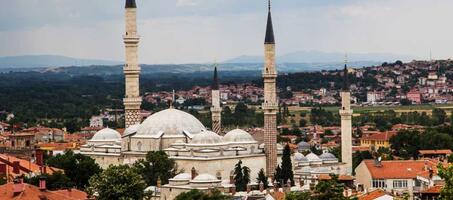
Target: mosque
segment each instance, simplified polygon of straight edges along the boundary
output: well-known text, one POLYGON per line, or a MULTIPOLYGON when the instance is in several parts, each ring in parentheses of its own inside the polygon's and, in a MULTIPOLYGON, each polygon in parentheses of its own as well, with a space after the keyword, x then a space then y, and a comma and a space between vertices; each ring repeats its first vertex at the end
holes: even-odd
MULTIPOLYGON (((131 164, 140 159, 144 159, 148 151, 165 151, 170 158, 175 160, 179 169, 189 172, 195 169, 200 171, 203 177, 194 177, 190 174, 181 174, 173 178, 167 188, 171 188, 173 183, 180 187, 183 182, 190 185, 204 185, 207 176, 212 183, 221 185, 222 180, 228 179, 236 163, 240 160, 251 169, 251 180, 255 180, 259 169, 265 169, 267 175, 272 176, 278 163, 279 163, 283 148, 277 141, 277 115, 278 105, 276 81, 277 73, 275 61, 275 42, 272 22, 270 2, 264 44, 265 59, 263 71, 264 91, 264 102, 262 106, 264 113, 264 143, 259 143, 246 131, 239 129, 230 130, 222 137, 221 112, 217 67, 215 68, 212 88, 212 128, 208 129, 200 121, 190 114, 177 109, 171 108, 155 113, 142 121, 140 117, 140 107, 142 99, 139 94, 139 83, 140 67, 138 63, 138 45, 140 38, 137 33, 136 12, 137 8, 135 0, 126 0, 125 11, 126 32, 123 36, 126 51, 126 63, 124 67, 125 81, 125 96, 123 100, 125 108, 125 124, 126 128, 123 135, 113 129, 107 128, 101 130, 81 148, 81 153, 93 158, 102 168, 106 168, 110 165, 131 164)), ((340 163, 332 154, 326 153, 318 157, 312 153, 305 156, 300 153, 294 153, 293 160, 296 176, 306 176, 315 174, 319 172, 325 173, 329 172, 338 174, 352 171, 348 167, 352 162, 351 155, 343 155, 343 160, 347 163, 340 163)), ((349 103, 345 103, 341 112, 342 124, 348 125, 352 112, 349 107, 349 103)), ((350 140, 351 128, 342 129, 342 137, 350 140)), ((348 101, 348 90, 343 90, 342 95, 343 102, 348 101)), ((351 146, 345 143, 342 152, 350 152, 351 146)))

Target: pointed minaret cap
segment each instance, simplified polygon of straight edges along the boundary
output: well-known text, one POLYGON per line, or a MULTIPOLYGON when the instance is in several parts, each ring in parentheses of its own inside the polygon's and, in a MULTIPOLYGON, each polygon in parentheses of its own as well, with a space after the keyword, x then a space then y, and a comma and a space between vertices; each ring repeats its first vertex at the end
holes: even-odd
POLYGON ((349 82, 348 73, 347 64, 345 63, 343 71, 343 88, 342 86, 343 91, 349 91, 350 88, 348 87, 350 87, 349 82))
POLYGON ((274 36, 272 20, 271 13, 271 4, 270 0, 268 2, 268 17, 266 31, 265 40, 265 44, 275 44, 275 40, 274 36))
POLYGON ((219 90, 219 82, 218 78, 217 67, 215 67, 214 70, 214 75, 213 79, 212 88, 210 89, 215 90, 219 90))
POLYGON ((126 0, 125 7, 126 8, 136 8, 137 6, 136 5, 136 1, 134 0, 126 0))

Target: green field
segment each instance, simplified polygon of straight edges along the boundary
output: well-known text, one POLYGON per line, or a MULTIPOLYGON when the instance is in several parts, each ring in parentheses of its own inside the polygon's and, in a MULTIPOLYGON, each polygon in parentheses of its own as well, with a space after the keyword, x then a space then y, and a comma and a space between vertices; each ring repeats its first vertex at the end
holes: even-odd
MULTIPOLYGON (((396 112, 411 112, 415 111, 420 112, 427 112, 429 115, 434 108, 439 108, 444 109, 449 115, 452 110, 453 112, 453 104, 432 105, 430 104, 423 104, 423 105, 393 106, 353 106, 352 108, 356 114, 374 112, 376 112, 388 110, 393 110, 396 112)), ((308 111, 312 108, 309 107, 292 107, 293 109, 290 108, 290 111, 297 113, 299 112, 308 111)), ((334 106, 326 106, 322 108, 328 111, 334 112, 338 112, 338 111, 340 107, 334 106)))

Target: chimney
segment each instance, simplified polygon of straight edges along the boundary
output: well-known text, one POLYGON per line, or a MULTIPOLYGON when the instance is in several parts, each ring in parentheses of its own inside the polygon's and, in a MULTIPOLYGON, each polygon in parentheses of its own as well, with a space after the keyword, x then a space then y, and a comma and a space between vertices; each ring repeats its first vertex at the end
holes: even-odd
POLYGON ((251 185, 249 184, 246 185, 246 190, 247 194, 251 192, 251 185))
POLYGON ((20 165, 20 162, 18 161, 13 161, 12 165, 13 169, 13 173, 18 174, 20 173, 20 167, 19 169, 20 165))
POLYGON ((39 166, 43 166, 44 162, 43 157, 43 151, 39 149, 37 149, 35 154, 36 158, 36 164, 39 166))
POLYGON ((22 181, 17 178, 15 180, 14 178, 13 185, 13 195, 16 196, 20 194, 24 191, 24 185, 22 181))
POLYGON ((235 184, 234 177, 234 172, 232 171, 231 170, 229 178, 230 182, 230 184, 235 184))
POLYGON ((43 176, 42 175, 39 179, 39 189, 42 191, 46 190, 46 178, 43 176))
POLYGON ((6 175, 7 170, 5 169, 7 169, 6 164, 1 163, 0 166, 0 177, 2 175, 6 175))
POLYGON ((196 169, 193 167, 192 166, 191 173, 191 179, 193 180, 197 175, 196 169))
POLYGON ((264 190, 264 183, 261 181, 259 184, 259 188, 260 192, 263 192, 264 190))
POLYGON ((161 187, 161 181, 160 177, 158 177, 157 182, 157 187, 161 187))

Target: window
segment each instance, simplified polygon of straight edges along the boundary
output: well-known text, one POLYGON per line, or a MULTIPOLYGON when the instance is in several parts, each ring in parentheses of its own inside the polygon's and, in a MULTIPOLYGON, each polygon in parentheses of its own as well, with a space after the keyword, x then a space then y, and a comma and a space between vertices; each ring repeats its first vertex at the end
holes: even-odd
POLYGON ((142 149, 142 143, 139 141, 137 144, 138 151, 141 151, 142 149))
POLYGON ((385 180, 383 179, 373 179, 372 182, 372 187, 375 188, 385 188, 387 187, 385 183, 385 180))
POLYGON ((394 180, 393 183, 393 188, 407 188, 407 180, 394 180))

